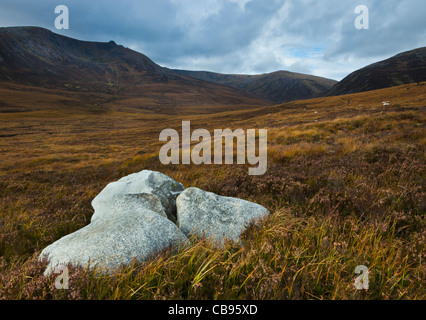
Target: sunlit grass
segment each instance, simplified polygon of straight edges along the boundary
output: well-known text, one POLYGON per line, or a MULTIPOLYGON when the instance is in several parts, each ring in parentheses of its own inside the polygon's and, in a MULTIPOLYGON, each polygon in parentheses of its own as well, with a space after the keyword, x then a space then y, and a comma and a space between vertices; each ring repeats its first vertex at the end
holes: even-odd
POLYGON ((194 241, 192 246, 182 249, 176 254, 167 251, 145 263, 134 263, 113 275, 97 274, 96 270, 90 271, 71 269, 70 290, 52 290, 54 277, 46 278, 39 274, 42 264, 30 262, 18 272, 15 265, 11 262, 9 275, 3 274, 3 280, 15 283, 8 289, 10 294, 17 294, 16 298, 36 298, 157 299, 357 299, 365 296, 375 299, 421 299, 425 293, 423 285, 424 269, 410 262, 409 251, 395 233, 395 223, 390 217, 381 222, 380 227, 356 219, 340 220, 336 217, 320 218, 297 218, 286 210, 278 210, 260 225, 251 227, 244 235, 242 245, 227 244, 225 248, 217 249, 205 240, 194 241), (357 290, 354 285, 356 266, 362 264, 369 268, 369 291, 363 293, 357 290), (25 296, 19 288, 38 286, 38 290, 28 291, 37 296, 25 296))
POLYGON ((0 134, 17 134, 0 138, 1 163, 0 168, 0 298, 17 299, 425 299, 425 258, 426 230, 424 194, 426 125, 424 84, 346 96, 299 101, 279 106, 239 111, 228 111, 214 115, 188 115, 192 128, 268 129, 268 170, 264 176, 248 176, 247 165, 165 166, 158 161, 158 152, 162 145, 158 140, 159 133, 166 128, 180 129, 182 117, 135 113, 128 111, 91 115, 71 115, 49 110, 4 115, 0 134), (252 226, 244 233, 242 245, 229 244, 224 248, 215 248, 205 239, 192 239, 192 246, 180 249, 177 254, 167 250, 143 263, 135 263, 112 275, 100 275, 93 271, 71 268, 70 290, 55 290, 53 279, 43 277, 44 264, 35 262, 39 252, 52 242, 87 225, 93 212, 90 202, 109 182, 144 169, 161 171, 187 187, 197 187, 226 196, 238 197, 262 204, 270 210, 271 216, 257 226, 252 226), (362 264, 370 270, 370 290, 363 292, 354 289, 355 267, 362 264), (391 105, 385 108, 381 102, 390 100, 391 105))

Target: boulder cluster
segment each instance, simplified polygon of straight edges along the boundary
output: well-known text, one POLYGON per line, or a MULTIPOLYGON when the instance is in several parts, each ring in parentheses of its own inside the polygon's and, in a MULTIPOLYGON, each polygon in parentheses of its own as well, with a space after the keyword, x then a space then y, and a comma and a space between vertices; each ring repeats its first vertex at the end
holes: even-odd
POLYGON ((171 247, 175 249, 190 245, 189 237, 193 236, 209 238, 215 245, 220 246, 226 241, 238 242, 241 234, 251 222, 256 221, 269 215, 268 210, 261 205, 237 198, 225 197, 196 188, 185 188, 182 184, 159 172, 146 170, 129 175, 107 185, 92 201, 94 212, 90 224, 77 231, 62 238, 45 248, 40 255, 40 259, 46 259, 48 264, 45 274, 51 274, 56 266, 69 264, 86 268, 96 268, 103 272, 112 273, 121 266, 130 264, 134 260, 145 261, 160 251, 171 247))

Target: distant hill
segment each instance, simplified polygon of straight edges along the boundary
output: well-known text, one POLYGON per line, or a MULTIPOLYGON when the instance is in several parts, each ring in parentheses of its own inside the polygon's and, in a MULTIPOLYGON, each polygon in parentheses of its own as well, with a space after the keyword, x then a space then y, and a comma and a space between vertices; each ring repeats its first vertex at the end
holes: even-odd
POLYGON ((172 70, 178 73, 198 79, 228 86, 239 89, 246 93, 273 103, 280 103, 319 97, 325 95, 337 81, 309 75, 284 71, 279 71, 267 74, 255 75, 241 75, 223 74, 201 71, 172 70))
POLYGON ((372 64, 352 73, 331 88, 327 95, 331 96, 348 94, 375 90, 390 87, 413 83, 426 81, 426 47, 425 47, 401 53, 393 57, 383 61, 372 64))
POLYGON ((259 75, 229 75, 199 71, 173 70, 159 66, 146 56, 117 44, 113 41, 106 43, 82 41, 56 34, 46 29, 35 27, 13 27, 9 28, 0 28, 0 81, 13 81, 21 84, 77 90, 86 90, 117 94, 132 98, 142 97, 172 105, 200 103, 202 105, 216 104, 231 105, 262 105, 270 103, 281 103, 295 100, 312 98, 324 95, 336 82, 331 80, 313 76, 283 71, 259 75))
POLYGON ((148 103, 151 107, 156 106, 166 109, 172 109, 181 106, 198 106, 207 108, 219 105, 227 106, 231 109, 250 105, 254 106, 268 104, 263 100, 246 94, 240 90, 196 79, 179 74, 158 65, 146 56, 142 54, 117 44, 113 40, 107 43, 82 41, 60 35, 39 27, 12 27, 8 28, 0 28, 0 81, 47 88, 72 90, 80 92, 87 91, 114 95, 115 100, 126 99, 135 107, 144 106, 148 103))
POLYGON ((178 114, 183 107, 187 112, 190 107, 193 113, 211 113, 220 110, 234 110, 326 96, 341 95, 379 89, 417 82, 426 81, 426 47, 402 53, 354 72, 338 83, 333 80, 304 74, 281 71, 259 75, 246 75, 224 74, 202 71, 174 70, 162 67, 143 54, 117 44, 113 41, 107 42, 98 42, 82 41, 57 34, 39 27, 10 27, 0 29, 0 83, 13 83, 21 85, 64 90, 74 92, 86 92, 105 95, 93 101, 117 103, 132 108, 178 114))

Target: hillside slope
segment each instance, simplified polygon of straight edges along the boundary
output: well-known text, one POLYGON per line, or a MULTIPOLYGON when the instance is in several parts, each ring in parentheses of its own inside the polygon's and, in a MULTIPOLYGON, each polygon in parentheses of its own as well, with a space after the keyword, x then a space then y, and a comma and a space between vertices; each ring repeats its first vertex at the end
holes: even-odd
POLYGON ((375 63, 365 67, 352 73, 331 88, 328 96, 342 95, 347 94, 362 92, 397 86, 401 85, 426 81, 426 47, 425 47, 401 53, 386 60, 375 63))

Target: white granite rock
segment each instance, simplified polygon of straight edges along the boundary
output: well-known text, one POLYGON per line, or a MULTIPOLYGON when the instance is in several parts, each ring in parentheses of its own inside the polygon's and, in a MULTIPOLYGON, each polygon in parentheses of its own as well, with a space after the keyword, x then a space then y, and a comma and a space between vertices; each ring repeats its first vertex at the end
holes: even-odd
POLYGON ((145 170, 140 172, 129 175, 107 185, 92 201, 92 206, 95 211, 91 221, 95 221, 101 219, 107 219, 115 214, 120 214, 119 210, 114 212, 114 203, 119 196, 125 194, 152 194, 158 197, 162 205, 163 209, 156 212, 164 212, 171 221, 176 222, 176 198, 184 189, 183 185, 175 181, 169 177, 159 172, 145 170))
POLYGON ((177 207, 177 225, 185 235, 190 236, 192 235, 201 236, 211 239, 214 243, 221 245, 226 240, 238 242, 241 234, 251 222, 259 220, 269 215, 269 211, 261 205, 237 198, 225 197, 196 188, 188 188, 178 196, 176 201, 177 207))
POLYGON ((48 264, 45 274, 51 274, 56 266, 68 264, 91 268, 96 267, 103 272, 112 273, 120 266, 130 264, 133 260, 144 261, 161 251, 170 247, 176 248, 189 245, 188 235, 203 236, 212 239, 215 244, 222 245, 225 239, 238 242, 241 235, 249 224, 269 215, 269 211, 261 205, 236 198, 225 197, 196 188, 189 188, 185 190, 182 184, 159 172, 145 170, 128 176, 106 186, 92 202, 95 212, 89 225, 58 240, 44 249, 39 258, 47 258, 48 264))
MULTIPOLYGON (((44 249, 40 256, 41 260, 44 256, 48 262, 48 266, 45 272, 46 275, 52 273, 56 265, 64 265, 68 264, 91 268, 97 267, 100 272, 113 273, 119 266, 130 264, 133 260, 144 261, 162 250, 170 247, 177 248, 187 244, 187 237, 177 228, 175 224, 165 217, 165 213, 159 214, 140 205, 140 199, 146 195, 124 195, 117 198, 116 204, 121 214, 114 214, 108 219, 98 219, 81 229, 60 239, 44 249)), ((152 197, 154 205, 159 200, 152 197)))

